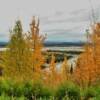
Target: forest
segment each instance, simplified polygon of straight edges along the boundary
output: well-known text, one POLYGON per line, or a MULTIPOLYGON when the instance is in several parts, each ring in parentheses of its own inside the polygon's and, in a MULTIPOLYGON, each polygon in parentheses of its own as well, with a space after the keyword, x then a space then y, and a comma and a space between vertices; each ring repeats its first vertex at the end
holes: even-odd
POLYGON ((25 34, 24 32, 21 20, 17 20, 13 29, 9 31, 10 35, 10 39, 8 44, 4 47, 7 49, 1 52, 0 53, 0 100, 100 100, 100 23, 96 23, 90 26, 92 30, 86 30, 87 38, 87 42, 83 45, 81 46, 84 48, 84 52, 82 52, 78 53, 78 58, 76 62, 75 67, 71 66, 68 65, 68 58, 66 55, 60 56, 64 59, 61 65, 59 70, 57 69, 56 64, 56 56, 55 52, 51 52, 43 51, 45 39, 48 38, 45 34, 41 34, 40 31, 39 24, 40 26, 40 21, 34 17, 33 18, 30 25, 29 24, 30 29, 25 34), (48 61, 49 65, 48 67, 43 67, 47 60, 48 56, 50 56, 49 63, 48 61))

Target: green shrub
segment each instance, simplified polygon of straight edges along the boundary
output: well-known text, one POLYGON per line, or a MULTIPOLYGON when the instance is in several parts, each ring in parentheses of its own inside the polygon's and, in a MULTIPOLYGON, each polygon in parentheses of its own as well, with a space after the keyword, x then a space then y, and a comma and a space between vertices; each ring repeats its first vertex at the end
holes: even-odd
POLYGON ((95 87, 96 95, 99 95, 100 97, 100 86, 96 86, 98 87, 95 87))
POLYGON ((9 83, 7 80, 1 80, 0 83, 0 94, 1 96, 3 92, 4 93, 7 94, 10 88, 9 83))
POLYGON ((61 100, 65 98, 69 98, 69 100, 80 100, 80 91, 78 87, 71 83, 64 83, 60 85, 57 90, 55 96, 58 100, 61 100))
POLYGON ((73 83, 71 82, 65 82, 56 87, 57 88, 52 89, 49 87, 45 86, 45 84, 44 84, 40 81, 30 82, 32 81, 27 82, 17 83, 13 81, 9 80, 4 80, 0 81, 0 100, 13 100, 11 99, 18 100, 35 100, 33 99, 40 100, 80 100, 81 96, 82 98, 82 100, 89 100, 87 99, 92 98, 94 100, 99 100, 100 98, 100 86, 89 87, 87 88, 81 89, 73 83))
POLYGON ((23 95, 30 100, 32 98, 33 92, 33 86, 32 82, 25 82, 24 84, 23 91, 23 95))
POLYGON ((96 86, 98 87, 95 86, 95 88, 96 98, 95 96, 94 100, 100 100, 100 86, 96 86))
POLYGON ((39 97, 44 98, 49 98, 51 96, 51 92, 50 89, 45 86, 39 81, 33 83, 31 82, 26 82, 24 85, 24 90, 23 88, 24 92, 24 96, 28 98, 30 100, 34 98, 41 98, 39 97))
POLYGON ((3 93, 2 93, 0 97, 0 100, 11 100, 9 96, 8 96, 3 93))
POLYGON ((24 84, 22 83, 15 83, 13 87, 13 93, 14 91, 13 95, 16 97, 20 97, 24 95, 24 84))
POLYGON ((8 96, 4 94, 3 93, 0 97, 0 100, 27 100, 24 96, 18 97, 8 96))
POLYGON ((99 95, 95 97, 94 98, 93 100, 100 100, 100 95, 99 95))
POLYGON ((87 88, 82 92, 84 92, 83 95, 84 100, 88 100, 90 98, 95 98, 96 96, 96 92, 94 88, 93 87, 89 87, 87 88))
POLYGON ((0 95, 4 94, 3 93, 8 96, 10 97, 14 96, 12 97, 19 97, 23 96, 30 100, 33 98, 41 98, 39 97, 44 98, 49 98, 51 96, 51 92, 50 88, 49 88, 45 86, 40 82, 38 82, 38 81, 33 84, 30 80, 30 82, 17 83, 12 81, 9 81, 5 80, 7 81, 3 80, 5 81, 0 81, 0 95))
POLYGON ((49 87, 43 86, 45 85, 40 82, 35 82, 33 85, 33 95, 37 98, 41 98, 39 97, 44 98, 49 98, 52 94, 52 93, 49 87))
POLYGON ((17 98, 14 100, 26 100, 28 99, 23 96, 19 97, 15 97, 17 98))

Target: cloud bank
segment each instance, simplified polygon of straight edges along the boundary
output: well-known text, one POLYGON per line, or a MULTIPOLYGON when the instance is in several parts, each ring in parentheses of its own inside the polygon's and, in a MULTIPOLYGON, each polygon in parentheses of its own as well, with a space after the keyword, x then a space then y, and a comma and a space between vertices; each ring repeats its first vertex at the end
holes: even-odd
MULTIPOLYGON (((48 37, 47 41, 84 41, 85 39, 85 31, 89 26, 92 20, 91 13, 91 9, 89 0, 3 0, 1 1, 0 2, 0 13, 1 11, 0 20, 0 40, 7 40, 9 37, 9 29, 13 27, 11 26, 14 26, 14 22, 18 19, 22 19, 21 20, 23 24, 23 27, 25 31, 29 30, 29 26, 30 20, 31 20, 33 15, 39 16, 40 20, 40 25, 41 33, 46 33, 48 37)), ((100 1, 98 0, 91 0, 92 4, 93 4, 93 8, 95 12, 95 16, 97 21, 100 21, 100 1)))

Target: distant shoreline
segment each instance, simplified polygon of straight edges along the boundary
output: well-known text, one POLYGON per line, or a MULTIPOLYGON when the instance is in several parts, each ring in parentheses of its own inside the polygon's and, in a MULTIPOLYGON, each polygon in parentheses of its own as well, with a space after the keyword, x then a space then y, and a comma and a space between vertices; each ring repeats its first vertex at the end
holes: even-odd
POLYGON ((78 47, 83 46, 85 45, 85 42, 48 42, 50 41, 44 43, 45 48, 46 47, 72 47, 75 46, 73 47, 77 46, 75 47, 80 46, 78 47))
MULTIPOLYGON (((47 47, 70 47, 74 46, 75 47, 79 46, 80 47, 85 45, 85 42, 55 42, 51 41, 53 42, 49 41, 51 42, 48 41, 46 42, 44 42, 44 46, 47 47)), ((0 42, 0 47, 4 47, 7 46, 8 42, 0 42)))

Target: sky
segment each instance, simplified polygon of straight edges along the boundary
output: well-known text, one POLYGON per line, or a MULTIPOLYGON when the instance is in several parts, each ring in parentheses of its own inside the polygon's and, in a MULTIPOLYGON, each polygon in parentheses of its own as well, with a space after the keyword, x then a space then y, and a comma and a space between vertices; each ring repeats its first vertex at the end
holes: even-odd
POLYGON ((0 0, 0 41, 7 41, 9 38, 9 30, 12 29, 15 24, 16 20, 19 20, 19 18, 22 22, 24 32, 30 31, 29 30, 29 24, 31 23, 32 17, 33 16, 38 16, 40 20, 40 30, 41 34, 47 34, 47 41, 58 41, 56 42, 63 41, 85 41, 86 37, 85 31, 89 26, 91 23, 93 19, 91 16, 92 14, 91 9, 91 5, 94 10, 94 14, 97 21, 99 21, 100 19, 100 0, 0 0))

